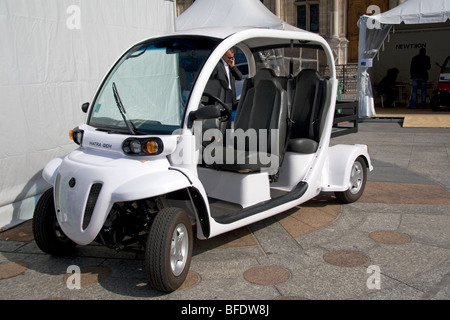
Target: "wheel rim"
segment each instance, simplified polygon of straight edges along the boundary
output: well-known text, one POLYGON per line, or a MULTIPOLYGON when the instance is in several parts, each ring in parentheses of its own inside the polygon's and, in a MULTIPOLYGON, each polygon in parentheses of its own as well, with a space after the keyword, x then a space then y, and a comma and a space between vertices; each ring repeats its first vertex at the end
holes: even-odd
POLYGON ((358 161, 356 161, 353 165, 352 167, 350 179, 350 187, 349 189, 352 194, 356 194, 360 191, 363 184, 364 178, 363 168, 362 164, 358 161))
POLYGON ((179 276, 183 271, 187 261, 188 256, 189 240, 188 233, 187 229, 184 224, 178 224, 173 233, 171 242, 170 255, 170 259, 171 267, 172 271, 175 276, 179 276))

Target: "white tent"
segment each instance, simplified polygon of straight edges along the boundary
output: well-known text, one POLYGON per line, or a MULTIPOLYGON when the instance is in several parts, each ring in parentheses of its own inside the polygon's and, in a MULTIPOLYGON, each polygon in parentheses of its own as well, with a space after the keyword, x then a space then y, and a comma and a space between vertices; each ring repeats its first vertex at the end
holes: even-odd
POLYGON ((41 170, 50 159, 70 152, 76 145, 68 139, 68 131, 83 122, 85 116, 81 111, 81 104, 90 100, 104 75, 119 56, 134 43, 157 33, 171 32, 174 28, 175 9, 173 0, 17 0, 1 0, 0 5, 0 149, 0 230, 13 226, 32 217, 35 204, 41 193, 49 187, 41 177, 41 170))
POLYGON ((201 0, 197 0, 184 12, 176 18, 175 25, 175 30, 183 30, 201 28, 212 28, 216 27, 220 28, 235 27, 250 27, 289 30, 301 30, 284 22, 275 15, 258 0, 201 0))
POLYGON ((371 16, 364 15, 359 19, 358 24, 360 29, 359 40, 358 90, 359 109, 360 117, 372 117, 375 113, 373 100, 373 96, 368 69, 371 67, 373 59, 379 51, 382 45, 389 33, 393 25, 404 23, 405 24, 445 23, 450 18, 450 0, 407 0, 407 1, 392 9, 386 12, 371 16))

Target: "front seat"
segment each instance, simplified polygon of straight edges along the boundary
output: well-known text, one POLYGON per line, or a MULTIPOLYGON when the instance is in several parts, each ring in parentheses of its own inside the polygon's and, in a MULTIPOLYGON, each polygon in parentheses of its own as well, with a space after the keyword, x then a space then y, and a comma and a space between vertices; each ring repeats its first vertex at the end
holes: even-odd
POLYGON ((212 166, 217 169, 239 172, 254 172, 266 170, 272 175, 277 173, 286 138, 287 120, 287 94, 279 82, 273 79, 261 79, 247 92, 245 102, 238 110, 234 127, 233 137, 227 137, 227 145, 221 149, 217 146, 213 146, 220 149, 211 150, 211 153, 206 152, 205 158, 205 162, 214 162, 212 166), (223 154, 216 154, 219 152, 223 154))

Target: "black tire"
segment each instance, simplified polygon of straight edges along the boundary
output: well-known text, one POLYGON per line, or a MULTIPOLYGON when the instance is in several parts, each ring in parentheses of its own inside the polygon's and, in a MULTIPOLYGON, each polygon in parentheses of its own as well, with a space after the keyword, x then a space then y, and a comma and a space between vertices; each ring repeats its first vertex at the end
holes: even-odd
POLYGON ((192 226, 188 214, 183 210, 179 208, 163 208, 156 216, 150 228, 145 253, 145 268, 150 285, 157 290, 165 292, 172 292, 179 288, 185 280, 189 271, 192 254, 193 241, 192 226), (176 253, 172 254, 173 245, 175 245, 176 253))
POLYGON ((354 162, 352 166, 349 183, 349 189, 343 192, 335 192, 335 195, 338 201, 342 203, 351 203, 357 201, 362 195, 364 191, 367 178, 367 166, 364 158, 360 156, 354 162))
POLYGON ((44 193, 37 202, 34 213, 32 226, 34 239, 38 247, 44 252, 53 255, 64 255, 70 253, 75 248, 76 244, 64 235, 58 223, 55 210, 53 194, 53 189, 51 188, 44 193))

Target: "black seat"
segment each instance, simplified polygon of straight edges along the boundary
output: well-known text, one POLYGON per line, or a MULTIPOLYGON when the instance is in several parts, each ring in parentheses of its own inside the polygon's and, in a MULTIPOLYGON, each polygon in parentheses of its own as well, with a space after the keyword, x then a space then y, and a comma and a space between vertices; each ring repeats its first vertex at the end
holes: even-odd
POLYGON ((292 101, 291 114, 292 126, 290 130, 290 135, 288 143, 287 150, 293 152, 310 154, 316 152, 319 144, 320 119, 323 108, 325 93, 325 86, 324 81, 319 75, 316 70, 310 69, 304 69, 294 79, 294 86, 292 101))
POLYGON ((235 126, 242 122, 248 122, 249 113, 252 109, 252 105, 254 97, 255 88, 261 80, 272 80, 277 78, 273 70, 269 68, 260 68, 256 73, 254 77, 249 78, 244 81, 240 98, 235 117, 235 126))
MULTIPOLYGON (((224 102, 230 112, 231 114, 231 104, 227 104, 225 103, 227 94, 225 89, 222 85, 218 79, 209 79, 204 91, 204 95, 202 98, 202 103, 204 106, 218 103, 213 99, 208 97, 208 95, 214 96, 224 102)), ((206 120, 202 120, 202 139, 205 132, 210 129, 215 129, 220 130, 214 134, 218 135, 221 134, 221 138, 225 136, 226 129, 230 126, 231 120, 223 122, 218 119, 208 119, 206 120)), ((207 145, 215 140, 215 137, 211 137, 209 141, 203 141, 203 146, 207 145)))
MULTIPOLYGON (((222 150, 224 155, 219 164, 216 157, 216 163, 212 166, 218 169, 242 172, 253 172, 268 168, 270 174, 275 174, 278 170, 280 156, 284 150, 284 144, 286 139, 287 99, 287 93, 282 87, 279 81, 272 79, 272 75, 265 70, 255 75, 245 88, 245 93, 240 102, 235 119, 234 128, 234 139, 227 138, 227 145, 222 150), (275 145, 273 149, 271 142, 274 138, 275 145), (277 130, 272 132, 272 128, 277 130), (266 135, 262 137, 261 133, 266 135)), ((215 153, 211 155, 215 158, 215 153)), ((206 158, 205 161, 212 160, 206 158)))

